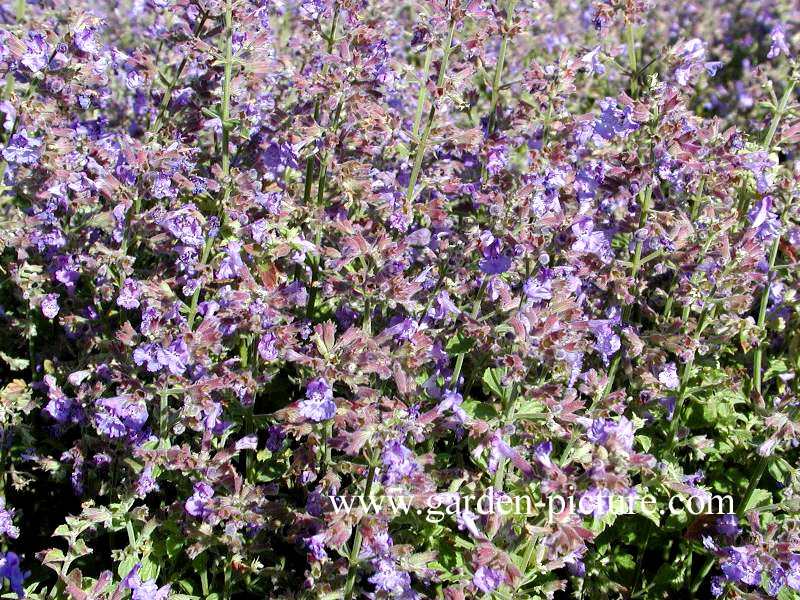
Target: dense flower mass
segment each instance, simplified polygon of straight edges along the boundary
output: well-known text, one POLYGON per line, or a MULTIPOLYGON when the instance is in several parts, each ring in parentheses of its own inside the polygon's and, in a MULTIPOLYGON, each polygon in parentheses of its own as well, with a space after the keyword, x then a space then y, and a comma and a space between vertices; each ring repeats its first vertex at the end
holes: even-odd
POLYGON ((136 600, 176 598, 373 599, 561 598, 800 598, 800 267, 800 56, 800 5, 788 1, 489 0, 12 0, 0 3, 0 454, 0 585, 10 597, 136 600), (528 499, 531 511, 487 512, 456 500, 484 496, 500 503, 528 499), (357 497, 376 500, 343 512, 333 503, 357 497), (659 509, 681 503, 695 511, 646 510, 650 498, 659 509))

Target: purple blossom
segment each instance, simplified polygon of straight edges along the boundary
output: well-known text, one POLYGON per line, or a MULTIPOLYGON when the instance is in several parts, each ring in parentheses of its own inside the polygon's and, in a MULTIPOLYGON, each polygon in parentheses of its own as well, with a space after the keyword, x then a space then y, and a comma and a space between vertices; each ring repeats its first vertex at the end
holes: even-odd
POLYGON ((601 111, 599 116, 594 123, 594 132, 596 137, 607 142, 619 137, 623 139, 627 138, 630 134, 639 129, 640 124, 633 120, 632 109, 626 106, 620 109, 616 101, 612 98, 607 97, 599 102, 601 111))
POLYGON ((595 349, 600 353, 604 363, 609 364, 609 358, 619 350, 621 346, 621 341, 619 337, 607 322, 603 322, 592 328, 596 340, 595 349))
POLYGON ((122 307, 129 309, 134 309, 140 307, 139 297, 141 292, 139 284, 137 281, 131 278, 126 278, 124 284, 120 290, 117 300, 117 304, 122 307))
POLYGON ((588 439, 596 444, 609 447, 615 445, 629 452, 632 451, 634 438, 633 431, 633 423, 623 416, 616 421, 609 419, 599 418, 591 421, 587 434, 588 439))
POLYGON ((542 269, 536 278, 528 278, 523 286, 523 291, 529 299, 536 302, 548 300, 552 299, 552 272, 547 269, 542 269))
POLYGON ((776 24, 772 29, 769 35, 771 43, 767 58, 774 59, 783 54, 788 57, 791 57, 791 52, 786 40, 786 32, 784 26, 781 24, 776 24))
POLYGON ((194 248, 198 248, 202 247, 205 241, 201 225, 196 216, 196 207, 192 204, 187 204, 179 209, 168 214, 161 220, 160 224, 172 235, 183 244, 194 248))
POLYGON ((726 514, 718 517, 715 526, 717 532, 721 535, 733 538, 739 535, 743 531, 738 525, 738 517, 733 514, 726 514))
POLYGON ((502 246, 502 241, 494 237, 494 235, 485 229, 480 235, 481 250, 483 257, 479 262, 479 267, 484 273, 491 274, 499 274, 508 270, 511 265, 511 258, 501 252, 502 246))
POLYGON ((25 592, 23 587, 25 579, 29 576, 29 572, 22 572, 20 568, 20 559, 18 555, 13 552, 7 552, 5 553, 0 553, 0 578, 7 579, 11 590, 21 598, 25 597, 25 592))
POLYGON ((35 74, 43 70, 47 67, 50 50, 44 33, 36 31, 29 32, 25 41, 26 50, 20 61, 26 67, 35 74))
POLYGON ((19 537, 20 530, 13 523, 12 519, 14 515, 14 511, 6 508, 6 502, 5 497, 0 497, 0 535, 5 535, 11 538, 15 539, 19 537))
POLYGON ((195 518, 205 519, 212 514, 209 504, 215 493, 212 487, 206 483, 202 482, 194 483, 192 496, 186 500, 184 506, 186 513, 195 518))
POLYGON ((388 558, 386 559, 380 559, 375 562, 375 573, 369 578, 369 582, 375 585, 376 591, 381 592, 397 597, 414 597, 409 595, 411 582, 410 575, 406 572, 398 569, 394 561, 388 558))
POLYGON ((772 196, 764 196, 752 207, 748 213, 748 218, 750 222, 750 228, 755 230, 757 239, 761 241, 774 239, 780 235, 780 222, 777 216, 772 211, 772 196))
POLYGON ((306 398, 298 403, 298 411, 301 417, 317 422, 321 422, 330 419, 335 415, 336 409, 336 405, 333 398, 333 392, 331 387, 328 383, 325 378, 317 378, 308 383, 306 390, 306 398))
POLYGON ((60 307, 58 303, 59 298, 59 294, 55 293, 50 293, 44 295, 41 301, 41 309, 42 313, 46 318, 51 319, 55 318, 58 314, 60 310, 60 307))
POLYGON ((390 485, 397 483, 419 471, 419 466, 414 460, 412 451, 408 448, 399 440, 391 440, 386 442, 381 457, 386 469, 384 476, 384 483, 390 485))
POLYGON ((277 339, 274 333, 270 332, 266 332, 260 339, 257 348, 260 358, 266 362, 271 362, 277 359, 279 354, 275 343, 277 339))
POLYGON ((28 134, 27 130, 23 130, 12 135, 6 147, 2 153, 4 159, 10 163, 25 165, 34 165, 39 159, 42 144, 41 140, 28 134))
POLYGON ((227 243, 226 248, 226 254, 220 263, 216 275, 217 279, 233 279, 238 277, 240 272, 244 265, 240 255, 242 247, 241 243, 235 240, 227 243))
POLYGON ((726 549, 728 557, 726 561, 722 563, 722 570, 726 577, 731 581, 744 583, 750 585, 760 585, 762 568, 754 547, 745 546, 737 547, 731 546, 726 549))
POLYGON ((142 582, 138 573, 142 565, 137 563, 123 580, 122 585, 132 591, 131 600, 166 600, 172 591, 169 585, 158 588, 154 578, 143 582, 142 582))
POLYGON ((604 232, 595 230, 595 225, 591 218, 584 216, 579 219, 572 225, 571 229, 576 238, 572 246, 573 251, 594 254, 605 263, 611 262, 613 255, 609 240, 604 232))
POLYGON ((480 566, 473 575, 472 583, 479 591, 485 594, 490 594, 502 584, 503 580, 502 572, 498 570, 485 566, 480 566))
POLYGON ((676 390, 680 385, 680 380, 675 363, 671 362, 664 364, 658 375, 658 379, 662 386, 670 390, 676 390))

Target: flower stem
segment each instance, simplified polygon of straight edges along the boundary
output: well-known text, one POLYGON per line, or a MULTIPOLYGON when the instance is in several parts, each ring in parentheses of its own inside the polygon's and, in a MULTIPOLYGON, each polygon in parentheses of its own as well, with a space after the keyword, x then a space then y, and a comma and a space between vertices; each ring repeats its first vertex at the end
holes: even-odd
MULTIPOLYGON (((358 557, 360 552, 362 540, 362 535, 359 522, 357 525, 352 547, 349 554, 348 563, 348 571, 344 594, 344 600, 352 600, 353 591, 357 570, 358 557)), ((365 499, 369 499, 373 485, 376 472, 376 468, 374 464, 370 464, 368 472, 364 495, 365 499)))
MULTIPOLYGON (((780 233, 773 241, 770 248, 767 276, 767 280, 762 291, 757 322, 757 327, 760 332, 764 328, 771 284, 771 279, 778 253, 781 238, 780 233)), ((763 346, 760 339, 754 351, 753 368, 753 389, 761 395, 762 389, 762 368, 763 346)))
MULTIPOLYGON (((172 95, 177 84, 188 61, 188 52, 182 59, 177 68, 174 75, 167 88, 162 98, 156 118, 151 124, 148 129, 150 133, 156 133, 160 128, 162 120, 171 101, 172 95)), ((192 33, 193 37, 197 37, 200 33, 209 15, 203 10, 192 33)))
MULTIPOLYGON (((432 101, 426 126, 422 136, 417 145, 415 159, 406 193, 406 208, 409 209, 414 193, 416 182, 420 172, 425 153, 426 145, 430 134, 436 111, 436 104, 432 101)), ((438 74, 437 87, 441 88, 444 82, 447 67, 450 55, 452 51, 452 43, 455 31, 456 23, 455 19, 451 20, 447 40, 438 74)))
POLYGON ((635 33, 633 23, 629 23, 627 26, 626 33, 627 38, 626 43, 627 47, 628 59, 631 72, 631 79, 630 84, 631 94, 634 98, 638 95, 637 70, 638 72, 635 42, 635 33))
POLYGON ((433 51, 432 47, 429 47, 425 55, 422 78, 420 82, 420 88, 418 93, 416 110, 412 134, 415 139, 418 135, 422 118, 427 91, 427 83, 429 75, 430 67, 432 60, 433 51))
POLYGON ((780 122, 785 113, 796 84, 794 80, 790 80, 789 84, 785 90, 775 113, 773 117, 763 145, 769 152, 780 122))
MULTIPOLYGON (((229 142, 230 130, 230 105, 232 70, 232 37, 233 33, 232 24, 232 0, 226 0, 223 17, 225 30, 223 86, 220 113, 222 124, 222 139, 221 160, 223 193, 218 207, 221 230, 225 220, 225 208, 229 201, 231 189, 230 174, 230 146, 229 142)), ((192 295, 189 313, 187 320, 189 329, 193 329, 200 295, 202 287, 202 279, 198 284, 192 295)), ((213 238, 209 235, 205 241, 200 260, 200 266, 204 267, 208 262, 213 244, 213 238)))

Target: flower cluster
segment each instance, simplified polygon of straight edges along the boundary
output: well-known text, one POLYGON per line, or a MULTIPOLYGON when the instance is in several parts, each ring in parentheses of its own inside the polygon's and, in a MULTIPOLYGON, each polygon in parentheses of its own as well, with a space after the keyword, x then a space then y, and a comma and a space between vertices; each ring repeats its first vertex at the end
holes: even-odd
POLYGON ((800 478, 796 466, 800 457, 800 110, 800 7, 786 1, 524 0, 91 0, 29 2, 0 2, 0 364, 0 580, 17 596, 153 600, 171 597, 366 598, 577 597, 800 597, 800 478), (479 496, 490 487, 495 495, 574 500, 552 523, 542 514, 476 514, 468 506, 433 524, 420 511, 430 497, 479 496), (677 494, 704 502, 702 514, 617 513, 610 500, 646 495, 664 501, 677 494), (330 497, 413 497, 409 511, 335 512, 330 497), (735 499, 728 516, 712 515, 711 492, 735 499))

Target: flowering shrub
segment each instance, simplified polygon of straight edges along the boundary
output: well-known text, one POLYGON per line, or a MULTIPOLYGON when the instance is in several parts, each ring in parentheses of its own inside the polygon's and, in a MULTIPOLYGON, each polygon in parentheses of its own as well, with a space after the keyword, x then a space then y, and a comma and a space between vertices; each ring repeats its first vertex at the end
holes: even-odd
POLYGON ((0 321, 1 325, 0 574, 11 597, 90 599, 241 598, 644 598, 800 598, 800 512, 798 380, 800 365, 800 174, 797 96, 800 8, 784 0, 711 0, 707 2, 480 0, 157 0, 14 2, 1 3, 0 321), (423 507, 488 491, 495 498, 572 498, 580 509, 536 514, 482 514, 464 507, 432 523, 423 507), (732 513, 716 516, 707 501, 699 514, 609 510, 610 496, 708 499, 714 493, 733 497, 732 513), (337 512, 330 498, 412 496, 412 510, 337 512))

